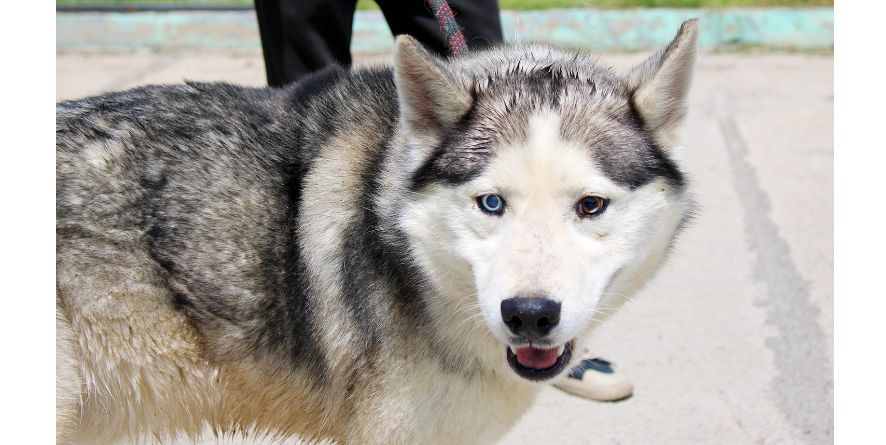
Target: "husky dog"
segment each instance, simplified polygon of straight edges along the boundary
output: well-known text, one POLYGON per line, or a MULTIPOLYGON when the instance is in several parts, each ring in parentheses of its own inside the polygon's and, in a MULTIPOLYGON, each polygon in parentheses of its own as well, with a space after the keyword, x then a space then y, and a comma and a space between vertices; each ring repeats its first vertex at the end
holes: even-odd
POLYGON ((446 60, 433 56, 411 37, 398 37, 393 69, 327 70, 285 89, 252 89, 223 84, 190 83, 176 86, 151 86, 58 104, 57 111, 57 418, 59 442, 108 443, 124 440, 168 440, 180 434, 199 436, 206 427, 219 434, 240 431, 362 444, 491 443, 504 434, 529 406, 541 386, 563 376, 600 316, 636 292, 660 266, 693 206, 676 152, 696 51, 697 22, 687 21, 669 45, 622 77, 597 65, 587 56, 539 45, 502 46, 446 60))

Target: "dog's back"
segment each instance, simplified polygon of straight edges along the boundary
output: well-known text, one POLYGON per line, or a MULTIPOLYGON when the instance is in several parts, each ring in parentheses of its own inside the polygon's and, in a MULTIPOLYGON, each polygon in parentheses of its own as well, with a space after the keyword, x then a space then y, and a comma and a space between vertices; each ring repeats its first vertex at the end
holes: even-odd
MULTIPOLYGON (((166 436, 181 431, 197 436, 207 422, 228 429, 240 421, 236 406, 222 406, 222 394, 247 390, 254 382, 243 381, 233 370, 221 370, 217 363, 245 358, 265 347, 280 347, 287 342, 263 337, 257 322, 297 327, 296 321, 276 319, 301 310, 301 295, 281 295, 300 290, 298 271, 291 261, 298 194, 292 186, 313 154, 296 151, 298 139, 313 138, 309 130, 291 128, 301 106, 342 74, 332 70, 310 83, 286 90, 248 89, 222 84, 195 84, 143 88, 60 104, 57 111, 57 351, 59 439, 66 441, 88 430, 85 442, 106 443, 120 437, 166 436)), ((297 351, 290 338, 293 354, 307 364, 318 351, 297 351)), ((285 415, 295 418, 300 410, 288 408, 285 415)))
MULTIPOLYGON (((224 148, 220 133, 214 146, 211 141, 219 130, 206 127, 215 123, 221 130, 227 113, 218 107, 200 107, 187 101, 210 101, 196 86, 174 87, 152 87, 60 104, 57 111, 57 212, 58 392, 59 438, 64 441, 82 431, 92 435, 79 440, 98 443, 109 442, 123 435, 131 437, 180 430, 197 433, 204 427, 202 418, 219 404, 216 370, 203 358, 200 337, 185 315, 174 307, 175 293, 166 280, 167 272, 156 254, 170 250, 162 236, 174 237, 170 230, 192 230, 181 223, 167 224, 186 216, 158 204, 170 194, 168 187, 181 187, 177 178, 187 175, 196 180, 210 180, 197 161, 209 159, 210 151, 224 148)), ((190 197, 182 196, 177 202, 182 206, 193 205, 192 214, 204 213, 195 189, 190 197)))

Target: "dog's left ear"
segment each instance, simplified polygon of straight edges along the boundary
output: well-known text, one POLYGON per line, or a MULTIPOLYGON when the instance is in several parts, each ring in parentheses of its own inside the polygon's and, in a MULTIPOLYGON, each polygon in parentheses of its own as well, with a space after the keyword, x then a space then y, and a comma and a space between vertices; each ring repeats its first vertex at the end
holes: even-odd
POLYGON ((397 37, 394 61, 394 76, 400 103, 401 115, 409 132, 418 137, 424 136, 439 137, 452 128, 470 108, 472 101, 471 95, 456 83, 449 71, 441 60, 424 49, 418 41, 407 35, 397 37))
POLYGON ((667 149, 677 143, 676 131, 685 119, 687 104, 687 96, 691 82, 697 51, 697 43, 698 23, 697 19, 690 19, 683 23, 676 36, 669 45, 652 56, 629 72, 627 78, 628 87, 632 94, 633 105, 640 115, 646 128, 657 142, 667 149))

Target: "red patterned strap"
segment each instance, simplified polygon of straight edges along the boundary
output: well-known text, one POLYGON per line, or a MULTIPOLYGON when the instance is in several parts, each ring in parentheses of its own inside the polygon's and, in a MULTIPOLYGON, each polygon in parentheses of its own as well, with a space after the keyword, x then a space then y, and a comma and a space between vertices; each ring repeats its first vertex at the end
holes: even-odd
POLYGON ((438 22, 441 29, 444 33, 446 43, 451 55, 456 56, 462 54, 468 50, 467 45, 463 34, 455 19, 454 14, 446 0, 427 0, 438 22))

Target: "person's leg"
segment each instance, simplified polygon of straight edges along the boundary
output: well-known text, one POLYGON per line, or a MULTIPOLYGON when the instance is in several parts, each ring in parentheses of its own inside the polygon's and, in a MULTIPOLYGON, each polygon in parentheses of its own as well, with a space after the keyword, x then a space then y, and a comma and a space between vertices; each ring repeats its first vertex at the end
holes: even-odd
POLYGON ((279 4, 275 1, 269 1, 255 0, 255 6, 263 53, 268 84, 272 86, 279 86, 279 72, 282 66, 283 38, 283 29, 280 19, 279 4))
POLYGON ((255 3, 268 81, 270 86, 283 86, 305 75, 331 64, 351 65, 350 45, 352 33, 352 23, 357 0, 256 0, 255 3))
MULTIPOLYGON (((430 49, 442 55, 449 55, 444 35, 426 0, 376 0, 381 9, 394 35, 407 34, 417 39, 430 49)), ((501 42, 503 38, 497 0, 449 0, 449 4, 455 15, 455 19, 462 28, 468 48, 477 48, 501 42)))
POLYGON ((498 0, 449 0, 448 2, 455 13, 457 22, 461 25, 469 48, 477 48, 503 42, 503 35, 498 0))

